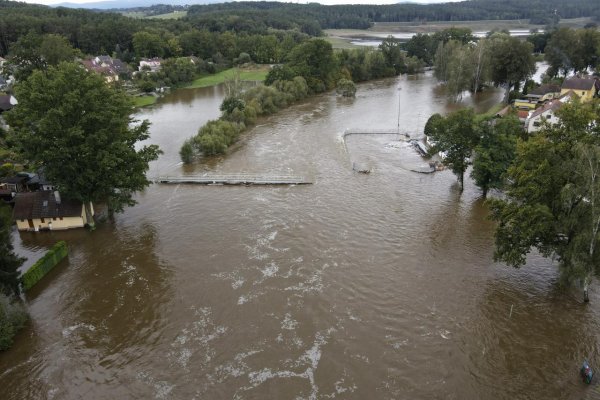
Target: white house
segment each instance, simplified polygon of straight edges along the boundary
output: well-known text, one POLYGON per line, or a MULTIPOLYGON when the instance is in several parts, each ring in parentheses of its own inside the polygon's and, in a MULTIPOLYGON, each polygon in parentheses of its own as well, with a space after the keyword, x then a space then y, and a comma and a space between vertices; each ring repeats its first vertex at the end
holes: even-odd
POLYGON ((540 129, 544 121, 550 124, 556 124, 561 120, 554 113, 563 106, 563 102, 557 99, 558 100, 554 100, 539 108, 530 114, 526 121, 526 129, 528 133, 536 132, 540 129))

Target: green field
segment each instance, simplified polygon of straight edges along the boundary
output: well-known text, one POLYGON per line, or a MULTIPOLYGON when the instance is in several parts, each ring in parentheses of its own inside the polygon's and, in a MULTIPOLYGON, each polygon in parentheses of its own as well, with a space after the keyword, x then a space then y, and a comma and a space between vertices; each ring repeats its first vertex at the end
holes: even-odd
POLYGON ((185 17, 187 15, 187 11, 177 11, 170 13, 166 14, 154 15, 148 16, 145 12, 141 11, 129 11, 120 13, 125 16, 130 18, 145 19, 177 19, 185 17))
POLYGON ((236 71, 239 72, 240 79, 244 81, 262 81, 265 79, 268 72, 268 67, 264 66, 258 68, 246 70, 233 68, 225 70, 215 74, 201 77, 195 80, 188 86, 185 88, 195 88, 213 86, 225 82, 226 79, 234 78, 236 71))
POLYGON ((157 101, 157 97, 153 96, 135 96, 137 97, 133 97, 134 106, 137 107, 141 107, 148 106, 153 104, 157 101))
POLYGON ((185 17, 187 15, 187 11, 176 11, 171 13, 158 15, 151 16, 147 16, 146 18, 151 19, 177 19, 185 17))

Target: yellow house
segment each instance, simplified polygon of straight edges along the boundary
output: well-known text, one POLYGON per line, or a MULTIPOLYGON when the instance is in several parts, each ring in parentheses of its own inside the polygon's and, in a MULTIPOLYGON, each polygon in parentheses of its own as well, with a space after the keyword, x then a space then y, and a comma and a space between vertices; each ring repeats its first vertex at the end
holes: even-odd
MULTIPOLYGON (((19 230, 24 231, 59 230, 84 227, 88 223, 83 203, 77 201, 62 199, 58 192, 46 191, 40 191, 36 192, 25 192, 16 194, 13 216, 19 230)), ((92 207, 92 216, 94 213, 93 206, 89 205, 92 207)))
POLYGON ((513 105, 514 107, 521 110, 533 110, 535 109, 537 105, 537 101, 532 101, 528 99, 515 99, 513 105))
POLYGON ((581 102, 587 102, 593 99, 597 92, 596 79, 589 77, 573 77, 571 78, 565 79, 561 88, 561 96, 571 91, 572 91, 579 96, 581 102))

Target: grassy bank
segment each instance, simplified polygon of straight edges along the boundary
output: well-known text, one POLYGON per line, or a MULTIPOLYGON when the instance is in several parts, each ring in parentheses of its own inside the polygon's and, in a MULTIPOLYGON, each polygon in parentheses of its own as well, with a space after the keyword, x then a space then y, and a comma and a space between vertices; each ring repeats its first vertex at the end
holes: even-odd
POLYGON ((155 96, 147 95, 149 96, 139 96, 133 97, 134 106, 137 107, 142 107, 151 105, 155 103, 157 103, 156 102, 158 98, 155 96))
POLYGON ((185 88, 195 88, 206 87, 216 85, 224 82, 228 79, 232 79, 238 71, 241 80, 248 81, 263 81, 265 78, 269 70, 269 66, 258 66, 258 67, 246 69, 241 69, 233 68, 225 70, 215 74, 201 77, 195 80, 185 88))

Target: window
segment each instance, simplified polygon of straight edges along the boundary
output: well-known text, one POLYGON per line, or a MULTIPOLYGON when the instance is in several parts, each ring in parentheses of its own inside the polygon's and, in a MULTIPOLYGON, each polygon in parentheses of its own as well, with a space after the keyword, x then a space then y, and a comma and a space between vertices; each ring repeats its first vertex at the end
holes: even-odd
POLYGON ((62 222, 63 218, 63 217, 59 217, 59 218, 62 222))
POLYGON ((45 223, 45 219, 43 218, 41 218, 41 223, 45 223))

